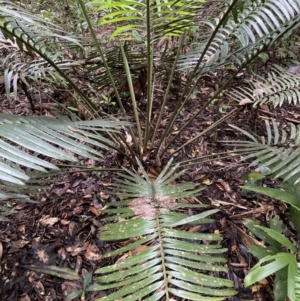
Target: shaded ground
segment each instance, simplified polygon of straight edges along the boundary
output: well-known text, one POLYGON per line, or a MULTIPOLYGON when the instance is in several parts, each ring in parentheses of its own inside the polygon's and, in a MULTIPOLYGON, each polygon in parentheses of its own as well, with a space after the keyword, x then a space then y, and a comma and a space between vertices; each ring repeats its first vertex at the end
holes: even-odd
MULTIPOLYGON (((97 236, 97 229, 101 224, 101 210, 110 199, 104 190, 112 183, 112 174, 108 173, 103 174, 82 172, 68 174, 51 184, 48 192, 38 194, 38 204, 10 204, 19 213, 10 216, 10 222, 0 222, 0 301, 10 301, 65 300, 67 294, 82 287, 82 279, 106 263, 100 255, 117 246, 113 244, 104 244, 97 236), (79 273, 81 280, 77 281, 64 280, 39 271, 28 269, 28 265, 55 265, 61 267, 67 267, 79 273)), ((243 279, 255 262, 247 250, 253 238, 247 234, 242 222, 243 218, 254 218, 265 224, 271 215, 278 214, 286 221, 287 208, 282 204, 262 196, 257 196, 251 193, 242 194, 240 188, 244 182, 240 177, 247 172, 246 166, 233 157, 225 160, 219 160, 191 167, 189 172, 180 181, 195 181, 207 187, 197 199, 198 202, 209 204, 221 210, 215 217, 217 221, 203 230, 209 232, 220 231, 224 237, 222 245, 228 249, 229 273, 223 277, 232 279, 239 294, 231 300, 259 300, 257 294, 265 301, 273 300, 270 280, 260 287, 259 291, 253 295, 250 289, 243 289, 243 279)), ((275 118, 282 128, 288 129, 288 122, 293 121, 299 124, 300 106, 285 105, 281 108, 269 111, 266 106, 259 110, 257 119, 250 107, 243 107, 214 133, 210 133, 181 150, 175 158, 178 162, 210 153, 223 151, 225 146, 214 141, 222 140, 244 139, 242 135, 232 130, 227 124, 232 123, 248 130, 256 130, 258 134, 264 133, 264 119, 275 118)), ((181 141, 177 141, 177 147, 204 129, 221 116, 216 105, 207 107, 204 116, 194 122, 192 127, 186 130, 181 141)), ((189 103, 181 116, 181 124, 185 123, 195 111, 214 91, 215 79, 208 79, 201 83, 201 93, 189 103)), ((2 98, 0 111, 28 115, 31 111, 24 99, 24 95, 20 95, 19 100, 9 102, 2 98)), ((113 153, 108 153, 100 166, 113 167, 122 162, 113 153)), ((154 115, 160 108, 162 95, 157 95, 154 107, 154 115)), ((95 300, 101 294, 92 292, 86 295, 86 300, 95 300)), ((176 103, 175 99, 168 103, 167 114, 171 113, 176 103)), ((224 99, 224 103, 229 104, 233 108, 236 104, 224 99)), ((140 102, 140 110, 144 110, 146 103, 140 102)), ((95 164, 87 161, 86 165, 95 164)), ((291 230, 288 235, 295 235, 291 230)), ((275 185, 269 181, 270 186, 275 185)))

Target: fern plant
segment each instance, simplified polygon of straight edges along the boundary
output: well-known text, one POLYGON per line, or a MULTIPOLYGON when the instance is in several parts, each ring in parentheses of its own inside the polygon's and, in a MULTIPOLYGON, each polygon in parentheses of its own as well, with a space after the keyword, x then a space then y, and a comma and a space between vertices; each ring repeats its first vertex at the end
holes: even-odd
POLYGON ((203 190, 193 183, 175 184, 174 182, 184 171, 177 173, 178 164, 171 168, 171 160, 155 180, 151 181, 142 165, 138 160, 141 176, 136 175, 129 170, 113 185, 112 190, 121 196, 122 200, 109 204, 103 219, 107 224, 99 229, 98 235, 99 239, 109 242, 122 242, 123 247, 119 248, 104 255, 105 258, 112 258, 114 263, 96 270, 98 283, 88 288, 90 290, 98 290, 110 292, 107 296, 95 300, 152 300, 172 300, 175 296, 189 300, 224 300, 224 298, 235 294, 232 281, 221 277, 222 273, 227 271, 226 261, 222 254, 225 250, 218 243, 222 237, 218 234, 210 233, 201 233, 201 227, 194 226, 213 222, 210 216, 219 210, 209 210, 206 206, 190 201, 203 190), (192 216, 187 212, 193 211, 192 216))

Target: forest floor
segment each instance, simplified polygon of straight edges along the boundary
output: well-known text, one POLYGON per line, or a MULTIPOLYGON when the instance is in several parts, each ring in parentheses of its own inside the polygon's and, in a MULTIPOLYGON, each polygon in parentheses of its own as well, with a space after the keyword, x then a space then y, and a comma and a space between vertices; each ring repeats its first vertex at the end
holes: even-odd
MULTIPOLYGON (((113 248, 117 248, 117 244, 106 244, 97 237, 97 228, 102 225, 100 213, 106 202, 113 197, 106 194, 105 189, 111 185, 113 174, 109 172, 103 173, 79 172, 66 174, 48 185, 49 189, 38 193, 36 204, 26 203, 9 203, 19 213, 9 216, 10 222, 0 222, 0 301, 45 301, 66 300, 66 295, 82 288, 82 278, 105 264, 102 254, 113 248), (55 265, 61 267, 68 267, 82 275, 81 280, 76 281, 66 280, 52 276, 43 271, 28 269, 29 265, 40 266, 55 265)), ((207 232, 219 231, 223 236, 222 245, 230 250, 225 254, 229 262, 229 271, 226 277, 233 280, 238 294, 229 300, 256 300, 273 301, 272 276, 255 291, 243 288, 243 281, 249 270, 256 263, 248 251, 249 245, 253 239, 243 224, 244 219, 254 219, 267 226, 270 216, 279 215, 288 228, 288 237, 297 235, 289 226, 288 208, 282 203, 270 198, 242 192, 240 187, 246 182, 241 178, 248 170, 245 163, 240 161, 238 157, 231 157, 224 160, 216 160, 190 167, 188 172, 179 181, 194 181, 207 188, 197 197, 197 201, 221 209, 215 216, 216 223, 207 225, 207 232)), ((174 159, 179 162, 214 152, 225 151, 225 145, 219 142, 238 139, 247 139, 242 134, 230 128, 228 124, 233 124, 247 130, 255 132, 259 135, 265 135, 265 121, 274 118, 281 128, 288 131, 290 121, 299 126, 300 120, 300 105, 285 104, 280 108, 273 109, 265 105, 256 112, 249 106, 239 106, 227 97, 208 107, 202 117, 196 120, 184 133, 180 141, 175 143, 179 146, 199 132, 205 129, 213 122, 234 108, 238 108, 237 112, 215 132, 211 132, 180 151, 174 159), (223 104, 227 106, 220 112, 219 107, 223 104)), ((199 107, 214 93, 217 82, 216 78, 207 77, 199 86, 199 92, 195 98, 191 100, 182 113, 180 122, 184 124, 199 107)), ((0 102, 0 112, 22 115, 32 115, 31 109, 22 91, 16 100, 7 100, 3 91, 0 102)), ((107 168, 128 164, 111 152, 98 164, 107 168)), ((167 120, 176 103, 176 98, 169 100, 164 119, 167 120)), ((157 94, 154 104, 154 116, 160 109, 162 95, 157 94)), ((84 300, 94 300, 104 294, 97 292, 88 292, 84 300)), ((265 180, 260 184, 273 187, 277 184, 270 180, 265 180)), ((142 100, 138 106, 141 111, 145 110, 146 103, 142 100)), ((97 164, 89 160, 86 165, 97 164)), ((40 113, 51 115, 43 109, 40 113)), ((96 276, 91 280, 96 283, 96 276)), ((126 109, 131 110, 130 103, 126 109)), ((239 78, 236 83, 245 79, 239 78)), ((177 92, 173 90, 175 97, 177 92)))

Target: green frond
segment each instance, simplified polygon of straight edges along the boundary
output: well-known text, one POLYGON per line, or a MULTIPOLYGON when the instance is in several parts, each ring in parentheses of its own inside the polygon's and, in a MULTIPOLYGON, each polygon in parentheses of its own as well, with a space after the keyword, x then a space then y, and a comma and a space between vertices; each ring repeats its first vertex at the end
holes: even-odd
POLYGON ((108 132, 118 131, 123 126, 128 124, 127 122, 106 120, 82 121, 72 121, 66 117, 49 118, 47 117, 23 117, 6 114, 0 114, 0 156, 1 160, 0 165, 0 180, 16 184, 24 185, 24 181, 29 180, 29 175, 15 165, 24 167, 41 172, 45 172, 49 169, 58 169, 55 165, 43 159, 38 158, 36 154, 40 154, 44 156, 58 160, 77 161, 76 155, 97 160, 102 153, 95 148, 108 148, 113 146, 113 143, 98 133, 103 131, 108 132), (32 150, 31 154, 26 150, 32 150))
POLYGON ((115 29, 110 38, 118 37, 123 40, 136 40, 138 34, 139 35, 144 36, 145 27, 150 25, 152 37, 151 36, 151 41, 168 37, 179 36, 185 31, 195 25, 193 18, 198 10, 202 7, 203 0, 163 1, 135 1, 131 0, 117 1, 93 0, 91 3, 98 6, 96 10, 105 13, 99 20, 99 25, 111 24, 115 25, 115 29), (150 24, 147 24, 147 7, 149 4, 150 24))
MULTIPOLYGON (((278 127, 274 120, 272 122, 272 128, 269 122, 265 119, 267 134, 266 140, 265 138, 256 138, 248 133, 248 137, 250 137, 253 141, 237 141, 225 142, 229 145, 237 147, 236 151, 234 152, 249 153, 249 155, 243 156, 243 161, 253 157, 258 157, 249 165, 252 166, 259 165, 264 174, 271 174, 276 178, 280 178, 286 181, 291 178, 295 179, 295 184, 300 182, 300 130, 296 128, 293 124, 291 124, 290 135, 284 130, 279 131, 278 127)), ((244 133, 247 132, 235 126, 230 126, 244 133)))
POLYGON ((295 282, 295 293, 296 299, 297 301, 300 297, 300 263, 297 263, 296 271, 295 282))
POLYGON ((253 102, 254 107, 259 106, 264 104, 268 104, 272 103, 274 107, 282 106, 284 102, 292 103, 296 105, 300 100, 300 93, 299 89, 300 85, 300 76, 288 72, 279 66, 275 66, 273 71, 269 72, 267 79, 256 76, 257 77, 249 82, 251 86, 249 87, 239 87, 228 93, 228 95, 238 102, 240 102, 247 99, 253 102))
POLYGON ((175 296, 191 300, 223 300, 227 297, 235 294, 232 281, 221 278, 220 273, 226 272, 226 261, 222 254, 225 250, 217 243, 222 239, 219 234, 188 231, 194 225, 211 222, 210 216, 219 210, 208 210, 206 205, 192 204, 185 198, 199 195, 202 188, 198 188, 196 184, 190 183, 177 184, 174 182, 181 174, 176 172, 178 165, 171 169, 171 160, 155 181, 151 182, 142 166, 138 161, 141 177, 128 170, 117 181, 110 191, 117 191, 124 200, 110 203, 104 219, 108 223, 99 229, 98 235, 101 240, 114 242, 130 240, 124 246, 108 253, 104 257, 117 257, 114 264, 100 268, 95 272, 99 274, 98 285, 92 289, 97 290, 113 290, 110 294, 97 300, 150 300, 159 300, 163 298, 170 300, 175 296), (191 210, 194 214, 190 215, 191 210))
MULTIPOLYGON (((19 87, 19 81, 22 81, 26 86, 30 87, 33 82, 38 82, 38 80, 42 80, 49 83, 58 82, 66 86, 67 84, 64 78, 59 75, 48 63, 43 60, 33 60, 26 63, 22 58, 18 56, 16 52, 14 52, 8 55, 3 63, 3 67, 6 68, 4 72, 4 78, 6 97, 9 99, 10 91, 13 90, 15 100, 17 98, 17 94, 19 87), (18 63, 15 61, 18 60, 18 63)), ((61 70, 69 70, 71 66, 75 66, 72 61, 53 61, 61 70)))
MULTIPOLYGON (((251 59, 263 50, 266 49, 278 39, 291 30, 299 26, 300 17, 299 13, 300 9, 300 3, 292 0, 285 1, 284 8, 281 2, 277 0, 266 0, 268 1, 243 2, 243 7, 241 11, 238 4, 233 8, 238 11, 236 19, 233 14, 227 19, 222 22, 222 18, 215 18, 203 21, 207 26, 205 31, 211 33, 206 39, 202 39, 197 46, 191 49, 188 53, 181 56, 178 65, 179 70, 195 68, 204 49, 206 49, 202 62, 202 74, 206 69, 210 71, 225 64, 234 63, 240 66, 251 59), (208 48, 205 47, 209 43, 208 48), (210 40, 213 35, 213 39, 210 40)), ((200 30, 204 31, 202 25, 200 30)))

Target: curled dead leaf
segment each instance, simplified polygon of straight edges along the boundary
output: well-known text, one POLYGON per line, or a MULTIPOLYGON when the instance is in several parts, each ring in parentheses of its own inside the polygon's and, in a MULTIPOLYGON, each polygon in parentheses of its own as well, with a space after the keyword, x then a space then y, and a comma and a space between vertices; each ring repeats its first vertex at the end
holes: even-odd
POLYGON ((53 226, 59 219, 55 217, 51 217, 48 215, 43 217, 39 220, 40 222, 43 226, 53 226))

